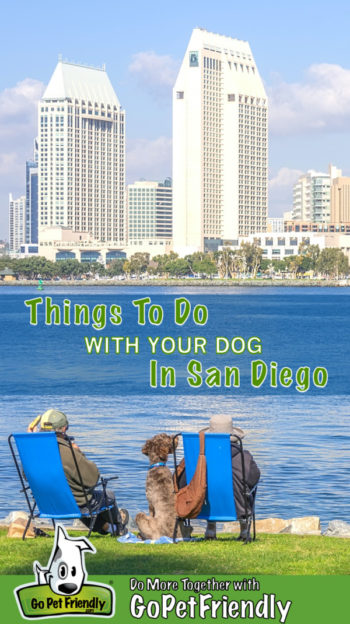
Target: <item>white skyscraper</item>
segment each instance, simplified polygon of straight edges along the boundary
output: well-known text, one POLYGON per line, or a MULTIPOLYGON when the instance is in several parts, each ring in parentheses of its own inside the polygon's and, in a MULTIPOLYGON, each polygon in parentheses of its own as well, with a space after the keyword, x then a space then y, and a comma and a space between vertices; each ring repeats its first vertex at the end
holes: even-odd
POLYGON ((119 243, 125 241, 125 116, 105 70, 59 61, 39 105, 39 241, 41 228, 63 226, 75 231, 89 232, 95 241, 119 243))
POLYGON ((9 249, 13 252, 19 252, 21 245, 27 242, 26 239, 26 198, 24 195, 15 200, 11 193, 9 196, 9 249))
POLYGON ((173 208, 174 250, 182 254, 205 249, 214 249, 223 241, 229 241, 245 235, 266 231, 268 166, 267 96, 248 43, 196 28, 193 32, 173 90, 173 208))

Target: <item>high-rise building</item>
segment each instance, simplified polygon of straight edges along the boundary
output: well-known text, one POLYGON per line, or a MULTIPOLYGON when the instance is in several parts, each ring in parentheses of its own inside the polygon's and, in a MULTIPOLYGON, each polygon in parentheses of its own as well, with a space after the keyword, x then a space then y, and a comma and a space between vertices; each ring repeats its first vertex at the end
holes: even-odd
POLYGON ((221 242, 236 239, 240 235, 246 235, 266 231, 267 204, 268 161, 267 97, 249 43, 196 28, 192 33, 173 91, 173 207, 174 249, 182 255, 197 250, 216 248, 221 242))
POLYGON ((41 227, 63 226, 75 231, 89 232, 96 241, 120 244, 125 238, 125 115, 104 68, 98 69, 59 61, 39 104, 39 241, 41 227))
POLYGON ((149 239, 150 240, 154 239, 157 244, 160 239, 172 239, 172 192, 171 179, 168 178, 162 183, 151 181, 138 181, 133 184, 128 185, 128 237, 129 245, 138 244, 138 241, 149 239))
POLYGON ((324 223, 330 222, 331 218, 330 197, 330 189, 333 178, 341 175, 341 171, 330 164, 328 174, 311 170, 299 177, 298 181, 293 188, 293 200, 292 219, 300 221, 308 221, 324 223))
POLYGON ((10 252, 19 252, 21 245, 27 242, 26 239, 26 198, 24 195, 15 200, 11 193, 9 196, 9 248, 10 252))
POLYGON ((344 177, 340 175, 332 180, 331 191, 331 221, 339 223, 350 223, 350 177, 344 177))
POLYGON ((38 142, 35 138, 34 145, 34 149, 33 160, 26 161, 26 238, 25 243, 38 243, 38 142))

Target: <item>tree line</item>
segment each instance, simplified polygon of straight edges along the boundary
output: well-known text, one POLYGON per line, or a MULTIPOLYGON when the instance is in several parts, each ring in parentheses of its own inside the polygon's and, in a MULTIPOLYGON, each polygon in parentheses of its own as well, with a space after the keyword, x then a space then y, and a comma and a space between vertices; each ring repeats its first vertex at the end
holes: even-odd
POLYGON ((182 258, 173 252, 151 258, 149 253, 137 252, 128 259, 115 259, 105 267, 99 262, 90 263, 69 259, 52 262, 41 256, 35 256, 19 259, 4 256, 0 257, 0 272, 9 267, 19 279, 76 279, 102 277, 129 277, 152 276, 166 278, 196 277, 209 278, 216 276, 222 279, 281 275, 296 278, 306 274, 335 279, 349 274, 349 263, 345 254, 338 248, 326 248, 321 250, 318 245, 310 245, 304 242, 300 244, 296 255, 287 256, 282 260, 264 258, 262 249, 256 244, 245 242, 236 249, 226 246, 216 252, 197 252, 182 258))

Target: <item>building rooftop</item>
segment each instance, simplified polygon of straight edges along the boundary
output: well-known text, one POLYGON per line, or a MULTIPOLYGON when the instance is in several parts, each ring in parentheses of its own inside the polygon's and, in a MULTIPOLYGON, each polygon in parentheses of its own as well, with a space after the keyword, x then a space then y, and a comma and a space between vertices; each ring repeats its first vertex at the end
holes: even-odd
POLYGON ((198 27, 194 29, 197 30, 199 30, 210 35, 218 36, 218 37, 232 41, 232 40, 247 43, 247 40, 242 40, 235 37, 231 37, 231 36, 220 33, 216 33, 212 31, 210 31, 205 28, 201 27, 198 27))
POLYGON ((94 104, 102 102, 120 107, 119 101, 105 70, 79 65, 64 61, 59 61, 56 67, 42 98, 44 100, 58 99, 59 100, 67 98, 90 101, 94 104))
POLYGON ((196 42, 201 43, 204 47, 208 46, 209 48, 212 46, 217 47, 217 52, 231 52, 244 53, 251 56, 251 49, 248 41, 209 31, 203 28, 196 28, 192 30, 191 42, 195 43, 196 42))

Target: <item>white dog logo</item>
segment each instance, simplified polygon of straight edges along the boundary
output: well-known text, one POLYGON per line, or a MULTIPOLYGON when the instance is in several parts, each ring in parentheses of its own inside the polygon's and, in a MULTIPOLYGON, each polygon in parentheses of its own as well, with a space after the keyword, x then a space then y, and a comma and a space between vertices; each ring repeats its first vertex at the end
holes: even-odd
POLYGON ((91 545, 88 539, 84 537, 74 538, 69 537, 66 531, 62 525, 57 524, 55 534, 55 541, 47 567, 43 569, 36 560, 33 565, 33 569, 36 579, 36 584, 41 585, 48 584, 53 592, 60 595, 73 595, 79 593, 87 575, 85 565, 84 555, 83 551, 96 552, 95 548, 91 545))

